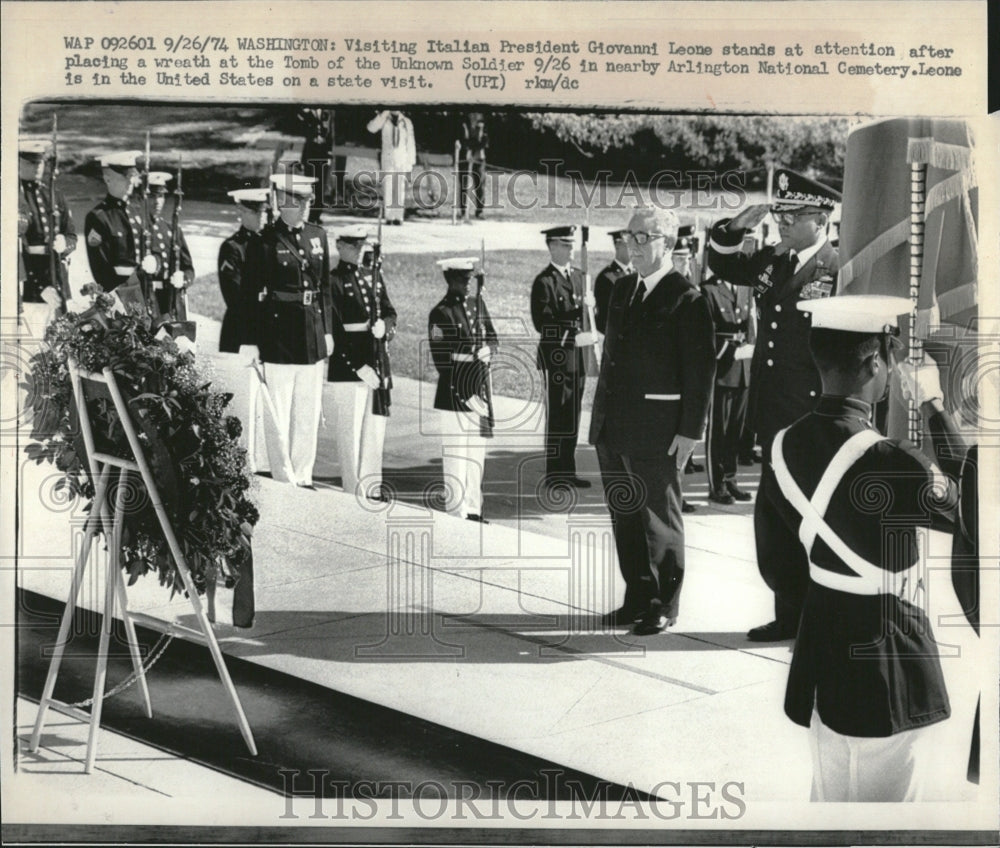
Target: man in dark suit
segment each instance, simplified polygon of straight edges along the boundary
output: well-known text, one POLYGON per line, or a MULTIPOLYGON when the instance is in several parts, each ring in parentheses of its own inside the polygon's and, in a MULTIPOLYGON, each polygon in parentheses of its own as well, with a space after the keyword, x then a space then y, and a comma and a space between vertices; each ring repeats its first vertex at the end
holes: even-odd
POLYGON ((636 271, 616 284, 609 305, 605 350, 592 414, 590 441, 596 447, 619 560, 626 587, 623 606, 605 616, 605 623, 622 626, 637 621, 635 633, 642 635, 658 633, 676 622, 684 570, 684 544, 680 475, 696 443, 703 437, 715 372, 714 328, 705 295, 672 269, 671 253, 679 226, 673 211, 652 208, 636 211, 627 228, 631 258, 636 271))
POLYGON ((609 234, 613 243, 615 255, 611 263, 599 272, 594 283, 595 311, 595 324, 599 332, 604 333, 606 329, 608 305, 614 285, 618 280, 633 272, 628 246, 625 236, 625 230, 615 230, 609 234))
POLYGON ((483 113, 471 111, 460 124, 458 137, 460 142, 459 208, 465 218, 467 198, 471 192, 474 205, 476 218, 482 218, 485 198, 486 164, 486 151, 489 145, 489 139, 485 124, 483 113))
MULTIPOLYGON (((713 272, 736 285, 754 287, 759 331, 751 364, 749 411, 766 464, 769 460, 771 443, 776 433, 815 408, 821 389, 819 375, 808 351, 809 317, 795 308, 798 301, 828 297, 834 293, 839 265, 838 252, 829 244, 826 226, 841 195, 830 187, 785 169, 775 172, 774 206, 752 205, 735 217, 717 222, 711 230, 708 263, 713 272), (777 220, 781 242, 748 256, 741 250, 744 236, 772 212, 777 220)), ((808 565, 800 546, 789 547, 780 540, 786 538, 761 509, 759 498, 755 510, 755 537, 758 566, 765 581, 775 594, 775 620, 748 632, 751 641, 778 641, 795 636, 808 578, 808 565)))
POLYGON ((531 294, 531 314, 535 329, 541 334, 537 355, 537 367, 544 373, 547 399, 545 485, 570 485, 587 489, 591 483, 576 475, 575 454, 586 371, 583 348, 594 343, 597 335, 582 331, 582 317, 587 301, 582 270, 571 265, 576 227, 571 225, 551 228, 543 231, 551 258, 550 264, 534 279, 531 294))
POLYGON ((228 192, 238 206, 240 217, 240 227, 237 232, 225 239, 220 247, 217 264, 219 285, 227 308, 221 324, 219 352, 238 353, 245 328, 245 322, 241 315, 243 275, 248 244, 258 238, 263 224, 263 213, 269 198, 269 189, 247 187, 228 192))
POLYGON ((710 305, 715 326, 717 367, 714 393, 709 418, 706 462, 708 468, 709 500, 729 506, 734 500, 748 501, 753 497, 736 484, 738 447, 745 420, 750 369, 750 358, 754 347, 747 342, 751 292, 745 287, 737 287, 716 277, 705 281, 701 287, 710 305))

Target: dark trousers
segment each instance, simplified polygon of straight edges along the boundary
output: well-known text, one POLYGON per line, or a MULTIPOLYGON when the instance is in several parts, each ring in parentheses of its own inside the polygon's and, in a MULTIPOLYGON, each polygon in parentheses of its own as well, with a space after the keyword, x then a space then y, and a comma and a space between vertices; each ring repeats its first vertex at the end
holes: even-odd
POLYGON ((468 193, 471 191, 476 215, 481 216, 484 205, 485 193, 486 167, 484 161, 474 161, 470 170, 468 161, 463 161, 461 167, 459 185, 459 210, 465 214, 468 193))
POLYGON ((576 475, 575 452, 578 436, 585 375, 583 368, 570 369, 550 368, 543 371, 546 382, 547 410, 545 445, 546 451, 546 475, 576 475))
POLYGON ((677 617, 684 572, 684 533, 681 503, 681 484, 675 456, 631 457, 614 451, 603 441, 598 441, 596 448, 607 506, 611 517, 620 569, 626 585, 624 605, 629 610, 642 611, 648 608, 651 601, 659 601, 667 617, 677 617))
POLYGON ((715 385, 712 404, 710 408, 708 430, 709 437, 706 446, 706 463, 710 489, 717 490, 721 488, 726 480, 734 480, 737 473, 737 459, 746 416, 748 391, 746 387, 731 387, 715 385))

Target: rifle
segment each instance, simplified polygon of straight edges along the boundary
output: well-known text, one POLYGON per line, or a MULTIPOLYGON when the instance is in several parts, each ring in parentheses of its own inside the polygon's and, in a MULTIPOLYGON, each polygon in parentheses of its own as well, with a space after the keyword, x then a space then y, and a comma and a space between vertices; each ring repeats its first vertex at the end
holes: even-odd
MULTIPOLYGON (((478 394, 487 406, 488 414, 480 417, 480 436, 484 438, 492 438, 495 424, 491 373, 490 364, 481 360, 476 356, 475 364, 478 371, 476 383, 478 394)), ((487 343, 483 311, 482 291, 485 281, 485 240, 481 240, 481 258, 480 269, 477 273, 476 307, 474 327, 474 344, 477 353, 487 343)))
MULTIPOLYGON (((180 269, 181 259, 181 247, 180 218, 183 194, 182 185, 182 156, 178 163, 175 197, 171 226, 168 279, 172 278, 174 272, 180 269)), ((187 321, 187 302, 186 291, 180 292, 171 283, 170 304, 170 311, 176 321, 187 321)))
POLYGON ((266 218, 266 222, 269 226, 274 223, 275 217, 276 195, 275 185, 271 178, 276 173, 278 165, 285 151, 286 147, 286 143, 279 143, 276 147, 269 168, 268 175, 266 179, 265 186, 269 191, 269 201, 267 207, 266 218))
POLYGON ((53 113, 52 134, 52 160, 48 182, 49 215, 50 221, 48 245, 51 284, 59 290, 62 298, 62 304, 57 310, 57 314, 64 314, 66 310, 66 304, 71 298, 68 274, 64 274, 64 268, 61 256, 54 250, 55 237, 59 234, 59 221, 56 205, 56 187, 55 183, 58 172, 58 124, 57 115, 53 113))
POLYGON ((461 184, 462 175, 460 170, 461 166, 460 160, 461 150, 461 141, 456 139, 454 149, 454 168, 455 192, 452 210, 452 224, 457 224, 459 206, 462 193, 461 184))
MULTIPOLYGON (((379 387, 374 390, 373 405, 373 414, 388 417, 391 402, 390 391, 386 386, 386 376, 388 357, 385 337, 379 339, 372 335, 372 342, 374 369, 379 381, 379 387)), ((376 240, 373 245, 372 258, 372 290, 371 323, 373 329, 376 322, 381 320, 381 310, 380 297, 382 281, 381 277, 382 255, 382 222, 385 202, 383 197, 379 213, 379 219, 376 240)))
MULTIPOLYGON (((595 338, 594 342, 585 353, 585 359, 586 375, 591 376, 599 375, 601 355, 601 349, 600 342, 597 337, 596 319, 593 305, 587 305, 584 312, 583 330, 592 334, 595 338)), ((589 272, 589 256, 588 252, 589 232, 589 206, 586 206, 585 221, 581 228, 581 264, 584 277, 584 290, 586 295, 593 295, 593 288, 591 276, 589 272)))
POLYGON ((145 152, 142 177, 142 226, 140 240, 140 258, 139 279, 143 298, 146 303, 148 315, 158 320, 159 312, 152 281, 155 274, 148 274, 141 268, 141 263, 150 253, 149 214, 149 201, 150 145, 150 134, 147 130, 145 140, 145 152))

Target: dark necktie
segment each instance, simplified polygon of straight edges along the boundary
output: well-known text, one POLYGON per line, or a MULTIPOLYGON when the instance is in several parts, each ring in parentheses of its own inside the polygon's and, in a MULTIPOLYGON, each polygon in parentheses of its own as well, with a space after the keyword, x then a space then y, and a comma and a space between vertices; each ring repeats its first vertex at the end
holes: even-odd
POLYGON ((640 312, 646 291, 646 287, 644 281, 640 279, 633 298, 629 306, 628 317, 629 323, 634 322, 640 312))

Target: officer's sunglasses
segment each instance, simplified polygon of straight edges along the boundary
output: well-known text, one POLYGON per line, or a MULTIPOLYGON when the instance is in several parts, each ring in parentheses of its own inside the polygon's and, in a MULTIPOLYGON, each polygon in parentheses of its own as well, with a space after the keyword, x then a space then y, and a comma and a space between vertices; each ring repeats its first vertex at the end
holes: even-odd
POLYGON ((623 235, 623 240, 627 243, 633 243, 640 246, 645 245, 651 241, 660 238, 665 238, 665 234, 660 233, 636 232, 626 231, 623 235))
POLYGON ((784 224, 790 226, 796 224, 799 219, 814 216, 818 213, 813 211, 803 212, 778 212, 771 209, 772 215, 778 224, 784 224))

